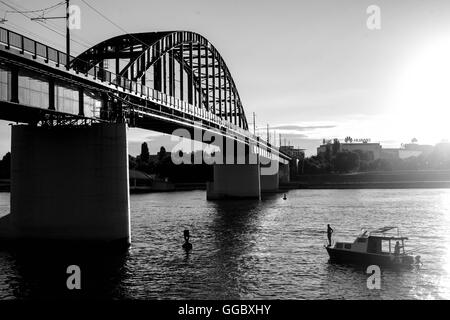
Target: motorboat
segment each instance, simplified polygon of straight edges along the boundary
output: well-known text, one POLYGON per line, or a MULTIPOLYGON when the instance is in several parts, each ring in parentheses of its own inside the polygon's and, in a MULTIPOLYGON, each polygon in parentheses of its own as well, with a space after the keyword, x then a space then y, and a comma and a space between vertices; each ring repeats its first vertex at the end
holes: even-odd
POLYGON ((365 265, 392 266, 392 267, 401 266, 409 266, 420 263, 420 256, 413 257, 405 252, 405 242, 408 238, 400 235, 399 228, 395 226, 388 226, 370 231, 363 229, 360 235, 359 234, 353 242, 335 242, 334 246, 329 245, 325 247, 330 257, 330 262, 350 264, 365 265))

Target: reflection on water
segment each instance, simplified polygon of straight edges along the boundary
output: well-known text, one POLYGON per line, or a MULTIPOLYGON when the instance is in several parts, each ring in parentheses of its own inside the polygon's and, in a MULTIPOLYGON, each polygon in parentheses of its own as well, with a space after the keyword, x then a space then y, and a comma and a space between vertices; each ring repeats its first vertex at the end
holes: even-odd
POLYGON ((122 254, 106 254, 99 252, 92 252, 88 254, 70 251, 66 251, 62 252, 58 250, 42 253, 23 252, 15 255, 15 268, 20 279, 13 288, 15 296, 31 298, 78 298, 82 297, 99 298, 117 295, 117 291, 120 287, 120 282, 124 275, 124 263, 127 255, 122 254), (66 281, 69 275, 66 272, 69 265, 76 265, 80 267, 81 271, 81 291, 77 290, 67 290, 66 281))
MULTIPOLYGON (((272 195, 260 201, 206 201, 204 192, 200 191, 133 195, 131 199, 132 215, 132 248, 122 254, 93 250, 88 253, 66 248, 62 250, 48 247, 41 248, 37 251, 0 251, 0 299, 23 298, 48 298, 179 299, 183 298, 204 299, 272 299, 401 299, 408 298, 431 299, 450 298, 450 250, 447 245, 450 239, 450 190, 294 190, 287 193, 287 200, 282 200, 282 194, 272 195), (420 248, 416 253, 422 256, 423 267, 406 271, 382 270, 381 290, 368 290, 366 284, 368 276, 362 268, 330 264, 323 246, 326 241, 325 231, 327 222, 335 229, 335 237, 344 240, 352 240, 362 227, 373 228, 389 225, 399 225, 403 234, 411 237, 406 246, 420 248), (70 265, 80 265, 82 275, 82 291, 70 291, 66 289, 66 268, 70 265), (190 229, 193 250, 187 254, 182 248, 184 229, 190 229)), ((9 194, 0 193, 0 217, 8 212, 9 194)))

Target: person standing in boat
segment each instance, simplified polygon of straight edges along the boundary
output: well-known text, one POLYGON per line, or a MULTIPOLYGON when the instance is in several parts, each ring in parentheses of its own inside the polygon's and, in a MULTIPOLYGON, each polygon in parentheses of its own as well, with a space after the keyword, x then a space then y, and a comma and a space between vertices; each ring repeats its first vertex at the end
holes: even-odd
POLYGON ((332 239, 332 234, 334 231, 330 226, 330 224, 328 224, 327 227, 327 234, 329 245, 327 246, 331 246, 332 244, 331 237, 332 239))
POLYGON ((400 253, 400 246, 399 241, 396 241, 395 247, 394 249, 394 253, 395 255, 399 255, 400 253))

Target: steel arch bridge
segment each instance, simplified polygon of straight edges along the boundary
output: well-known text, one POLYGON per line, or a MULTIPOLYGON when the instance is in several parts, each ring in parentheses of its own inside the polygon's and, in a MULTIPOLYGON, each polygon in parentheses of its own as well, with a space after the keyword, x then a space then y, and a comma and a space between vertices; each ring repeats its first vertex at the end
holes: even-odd
POLYGON ((248 131, 248 124, 240 97, 234 81, 224 60, 214 46, 205 38, 197 33, 185 31, 171 31, 169 32, 154 32, 129 34, 117 36, 104 41, 83 52, 71 62, 71 67, 80 72, 87 73, 94 69, 101 70, 113 66, 115 72, 110 81, 120 83, 123 87, 128 82, 134 82, 187 102, 192 105, 203 108, 217 116, 221 119, 229 122, 243 129, 248 131))
POLYGON ((254 151, 264 158, 276 159, 286 164, 291 159, 275 146, 250 132, 241 99, 230 71, 215 47, 204 37, 194 32, 180 31, 140 33, 120 35, 101 42, 76 57, 67 58, 65 53, 13 31, 0 27, 0 74, 4 80, 0 82, 3 91, 0 91, 0 119, 17 122, 42 125, 75 124, 79 123, 127 121, 130 126, 170 134, 180 128, 188 130, 195 137, 196 129, 220 134, 224 138, 250 146, 256 146, 254 151), (30 96, 38 96, 38 103, 29 100, 30 96))

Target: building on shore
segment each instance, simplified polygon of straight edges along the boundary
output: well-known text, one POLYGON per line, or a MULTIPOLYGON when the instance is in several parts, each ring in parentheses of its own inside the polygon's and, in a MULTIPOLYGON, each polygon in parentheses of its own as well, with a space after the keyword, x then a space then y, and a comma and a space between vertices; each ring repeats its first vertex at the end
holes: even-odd
MULTIPOLYGON (((338 152, 346 151, 349 152, 358 152, 356 151, 366 152, 372 155, 371 157, 373 161, 381 158, 381 152, 382 148, 380 143, 361 142, 347 142, 345 143, 339 143, 339 147, 338 152)), ((332 143, 323 144, 317 148, 317 155, 323 154, 327 152, 327 148, 332 148, 332 143)))
POLYGON ((375 160, 380 159, 382 147, 381 147, 380 143, 360 142, 356 142, 358 143, 344 143, 340 144, 340 151, 356 152, 357 151, 366 152, 372 155, 370 160, 375 160))
MULTIPOLYGON (((404 144, 403 143, 401 148, 383 148, 380 143, 372 143, 364 141, 365 142, 351 142, 339 143, 339 147, 338 151, 342 151, 355 152, 360 151, 366 153, 372 154, 371 160, 384 159, 405 159, 431 153, 434 147, 435 146, 429 145, 425 145, 419 144, 415 142, 404 144)), ((321 145, 317 148, 317 155, 325 154, 327 152, 327 148, 333 148, 333 142, 329 141, 327 142, 324 140, 325 143, 321 145)))
POLYGON ((430 145, 424 145, 415 142, 404 144, 403 143, 401 148, 382 148, 382 159, 407 159, 411 157, 417 157, 421 155, 427 155, 433 151, 434 146, 430 145))
POLYGON ((381 158, 384 159, 407 159, 407 158, 420 156, 423 152, 422 151, 414 150, 409 150, 402 148, 384 148, 382 149, 381 158))

